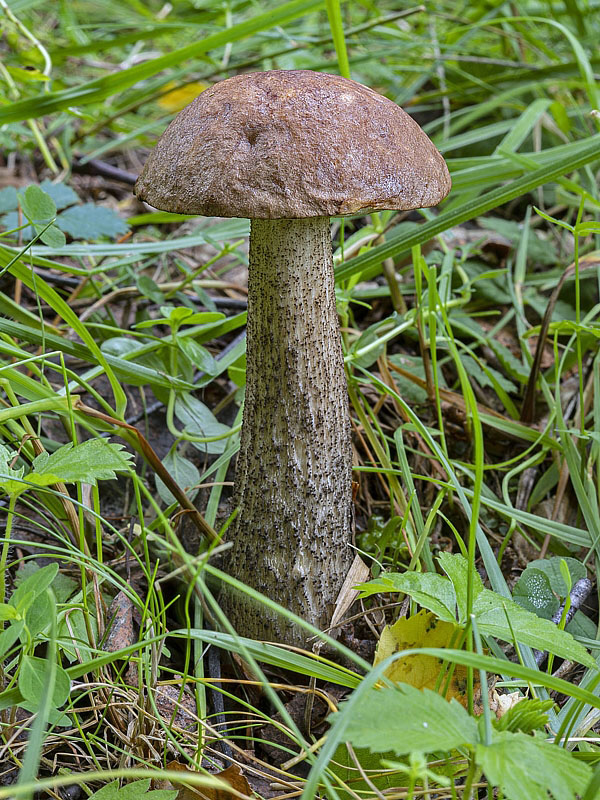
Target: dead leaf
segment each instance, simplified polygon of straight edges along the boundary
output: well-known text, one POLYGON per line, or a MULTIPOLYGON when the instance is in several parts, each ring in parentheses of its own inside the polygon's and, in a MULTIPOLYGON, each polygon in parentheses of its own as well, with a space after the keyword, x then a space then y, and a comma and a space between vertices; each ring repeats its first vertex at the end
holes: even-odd
POLYGON ((498 693, 495 687, 490 693, 490 710, 495 713, 496 717, 499 719, 518 703, 525 699, 525 696, 518 691, 502 694, 498 693))
POLYGON ((116 652, 133 644, 137 641, 134 629, 133 614, 133 604, 129 597, 122 591, 119 591, 112 601, 108 614, 108 618, 110 622, 110 627, 105 640, 103 649, 108 652, 116 652))
POLYGON ((370 574, 370 570, 357 553, 346 576, 337 598, 330 626, 332 628, 336 627, 357 597, 359 592, 354 587, 358 584, 363 583, 368 580, 370 574))
MULTIPOLYGON (((376 650, 374 666, 391 655, 401 651, 424 647, 448 648, 457 646, 462 631, 457 625, 442 621, 432 612, 423 610, 409 618, 401 618, 392 626, 387 626, 383 631, 376 650)), ((445 690, 445 697, 449 699, 453 698, 466 707, 467 703, 467 668, 456 664, 452 672, 434 656, 417 654, 404 657, 395 662, 386 670, 385 675, 393 681, 406 683, 420 689, 426 688, 440 691, 445 690)))
POLYGON ((156 705, 162 719, 169 724, 173 721, 178 727, 186 729, 192 729, 196 726, 197 720, 197 711, 195 699, 191 692, 186 688, 181 692, 180 687, 172 684, 158 685, 155 692, 155 697, 156 705))
MULTIPOLYGON (((238 796, 232 792, 211 786, 202 787, 180 786, 175 782, 171 782, 173 787, 178 790, 177 800, 197 800, 201 798, 205 800, 230 800, 238 796)), ((233 764, 221 772, 209 776, 218 779, 230 785, 234 791, 248 797, 253 794, 247 780, 237 765, 233 764)), ((203 774, 190 770, 175 760, 167 764, 167 769, 179 772, 196 777, 203 774)))

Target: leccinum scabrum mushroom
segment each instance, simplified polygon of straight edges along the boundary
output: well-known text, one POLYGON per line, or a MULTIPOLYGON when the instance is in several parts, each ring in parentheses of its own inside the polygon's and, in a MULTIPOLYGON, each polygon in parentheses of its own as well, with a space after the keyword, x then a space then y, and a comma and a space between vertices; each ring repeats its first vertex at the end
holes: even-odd
MULTIPOLYGON (((337 76, 312 71, 275 71, 234 76, 204 91, 170 124, 151 154, 136 185, 136 196, 161 209, 180 213, 251 218, 247 339, 247 383, 240 451, 237 463, 235 498, 240 511, 227 536, 233 543, 227 566, 229 573, 318 627, 325 628, 354 555, 350 546, 353 530, 351 483, 352 458, 347 393, 336 307, 329 217, 386 209, 405 210, 436 205, 449 193, 451 183, 444 159, 416 123, 394 103, 362 85, 337 76)), ((236 628, 243 635, 301 645, 307 640, 303 630, 239 594, 225 593, 222 604, 236 628)))

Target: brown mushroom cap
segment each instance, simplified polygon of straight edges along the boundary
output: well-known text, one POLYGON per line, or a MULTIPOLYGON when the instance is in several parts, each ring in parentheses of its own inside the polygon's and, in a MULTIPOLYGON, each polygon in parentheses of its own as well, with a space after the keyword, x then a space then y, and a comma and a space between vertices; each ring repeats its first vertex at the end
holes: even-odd
POLYGON ((451 180, 443 158, 421 128, 395 103, 359 83, 333 75, 304 70, 274 71, 237 75, 205 90, 171 122, 153 150, 135 186, 136 195, 153 206, 167 211, 215 216, 274 219, 346 215, 369 210, 392 209, 405 210, 436 205, 450 192, 451 180))

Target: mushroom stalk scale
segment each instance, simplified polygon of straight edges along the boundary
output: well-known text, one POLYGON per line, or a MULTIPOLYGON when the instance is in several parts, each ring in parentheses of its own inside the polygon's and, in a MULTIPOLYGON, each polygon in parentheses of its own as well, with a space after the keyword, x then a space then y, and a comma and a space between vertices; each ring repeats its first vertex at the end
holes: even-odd
MULTIPOLYGON (((239 512, 228 533, 232 541, 228 572, 319 628, 328 627, 338 595, 352 563, 353 515, 351 485, 352 456, 347 393, 336 307, 329 218, 383 209, 405 210, 437 205, 451 189, 445 161, 416 123, 390 100, 355 82, 337 76, 301 70, 236 75, 204 91, 171 123, 153 150, 135 187, 136 195, 156 207, 173 212, 251 218, 247 339, 247 377, 245 407, 234 493, 239 512)), ((306 631, 241 595, 226 590, 221 597, 224 610, 241 635, 305 646, 306 631)))

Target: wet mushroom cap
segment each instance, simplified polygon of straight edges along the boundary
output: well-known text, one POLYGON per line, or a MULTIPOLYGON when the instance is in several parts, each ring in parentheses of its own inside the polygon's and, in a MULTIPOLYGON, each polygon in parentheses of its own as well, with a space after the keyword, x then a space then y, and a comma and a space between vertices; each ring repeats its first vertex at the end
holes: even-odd
POLYGON ((174 212, 215 216, 272 219, 345 215, 383 209, 407 210, 437 205, 449 192, 452 184, 444 159, 420 127, 395 103, 359 83, 334 75, 302 70, 278 70, 237 75, 205 90, 171 122, 150 155, 134 189, 137 196, 157 208, 174 212))

